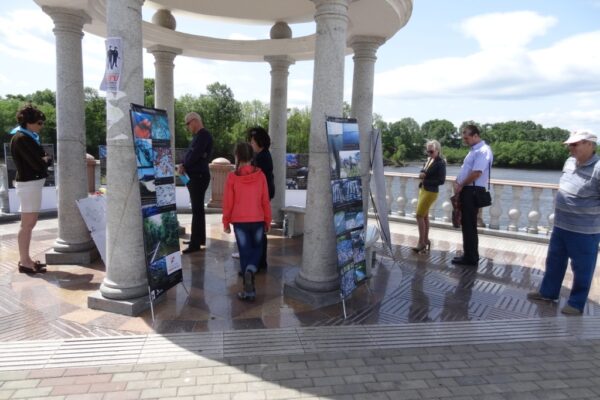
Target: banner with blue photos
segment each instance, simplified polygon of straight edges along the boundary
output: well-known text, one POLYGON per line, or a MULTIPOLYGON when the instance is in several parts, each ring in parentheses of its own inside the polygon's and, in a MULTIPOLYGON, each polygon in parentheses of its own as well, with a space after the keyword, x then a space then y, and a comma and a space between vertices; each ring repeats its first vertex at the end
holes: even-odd
POLYGON ((326 128, 330 160, 330 168, 334 225, 336 237, 337 264, 340 275, 340 288, 343 298, 347 298, 366 277, 365 238, 365 217, 362 206, 362 182, 360 176, 360 167, 359 133, 357 121, 353 119, 327 117, 326 128))
POLYGON ((182 268, 179 241, 179 227, 176 211, 175 165, 170 144, 171 135, 166 111, 141 106, 132 104, 130 113, 134 142, 142 209, 144 243, 148 282, 152 300, 159 296, 175 285, 182 281, 182 268))

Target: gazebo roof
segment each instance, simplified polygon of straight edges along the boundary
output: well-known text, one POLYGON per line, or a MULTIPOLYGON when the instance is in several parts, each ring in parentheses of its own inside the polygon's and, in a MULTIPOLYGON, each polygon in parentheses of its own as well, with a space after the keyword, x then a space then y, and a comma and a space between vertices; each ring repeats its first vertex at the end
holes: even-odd
MULTIPOLYGON (((143 31, 143 44, 146 48, 157 45, 161 45, 180 49, 185 56, 234 61, 264 61, 264 56, 279 55, 287 55, 297 60, 308 60, 314 57, 315 34, 287 39, 233 40, 191 34, 169 29, 144 20, 142 27, 143 31)), ((314 21, 315 5, 311 0, 152 0, 144 3, 151 8, 170 10, 174 16, 184 15, 215 19, 226 22, 273 25, 277 22, 285 22, 289 24, 314 21)), ((350 0, 349 11, 348 38, 358 35, 373 36, 389 39, 406 24, 412 13, 412 0, 350 0)), ((78 9, 83 10, 91 17, 92 22, 84 27, 85 31, 102 37, 106 36, 106 0, 35 0, 38 5, 78 9)))

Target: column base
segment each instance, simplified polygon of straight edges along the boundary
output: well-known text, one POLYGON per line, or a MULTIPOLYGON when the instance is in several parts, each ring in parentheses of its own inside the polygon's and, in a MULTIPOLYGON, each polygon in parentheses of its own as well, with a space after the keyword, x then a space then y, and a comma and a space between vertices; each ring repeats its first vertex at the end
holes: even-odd
POLYGON ((58 252, 53 249, 46 253, 45 256, 46 264, 51 265, 87 265, 92 263, 97 260, 100 256, 98 250, 94 247, 85 251, 69 252, 58 252))
MULTIPOLYGON (((126 300, 116 300, 103 297, 99 290, 88 297, 88 308, 129 316, 137 316, 146 310, 150 308, 150 303, 148 295, 126 300)), ((164 299, 167 296, 160 296, 154 303, 155 305, 164 299)))
POLYGON ((292 299, 311 306, 317 308, 328 306, 341 302, 340 291, 336 290, 325 292, 320 292, 310 291, 302 288, 294 281, 285 283, 283 293, 286 298, 292 299))

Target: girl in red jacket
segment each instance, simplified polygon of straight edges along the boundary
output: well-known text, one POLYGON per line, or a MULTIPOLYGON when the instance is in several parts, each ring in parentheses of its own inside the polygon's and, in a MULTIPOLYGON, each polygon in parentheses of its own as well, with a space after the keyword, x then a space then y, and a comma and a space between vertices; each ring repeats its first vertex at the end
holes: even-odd
POLYGON ((236 163, 236 170, 228 175, 225 186, 223 201, 223 215, 222 220, 225 233, 231 233, 230 225, 232 223, 240 256, 240 264, 243 275, 244 291, 237 293, 240 300, 253 301, 256 296, 254 281, 254 276, 263 251, 262 244, 264 233, 269 232, 271 220, 271 211, 267 184, 265 176, 260 169, 251 165, 254 153, 249 143, 238 143, 234 151, 236 163))

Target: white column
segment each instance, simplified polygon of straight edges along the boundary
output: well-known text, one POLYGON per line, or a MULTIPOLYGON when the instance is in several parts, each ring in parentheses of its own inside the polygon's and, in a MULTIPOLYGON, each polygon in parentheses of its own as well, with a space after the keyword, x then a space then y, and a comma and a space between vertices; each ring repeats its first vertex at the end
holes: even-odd
POLYGON ((373 105, 374 74, 377 49, 385 42, 385 38, 370 36, 354 36, 350 41, 350 45, 354 51, 354 66, 351 110, 352 116, 357 119, 360 135, 360 152, 361 156, 360 165, 363 194, 363 207, 364 215, 367 216, 369 200, 370 184, 370 170, 371 140, 373 105))
POLYGON ((344 61, 346 45, 346 33, 348 22, 348 0, 312 0, 316 7, 316 35, 311 124, 309 144, 309 168, 302 266, 295 283, 301 288, 309 292, 331 292, 339 287, 339 274, 337 268, 337 262, 332 207, 328 146, 325 128, 326 116, 341 116, 343 107, 344 61))
MULTIPOLYGON (((159 45, 148 47, 147 51, 154 55, 155 61, 155 102, 154 107, 166 110, 169 120, 169 127, 171 134, 171 146, 173 157, 175 157, 175 109, 174 105, 175 101, 174 96, 174 60, 176 56, 182 53, 182 49, 159 45)), ((159 9, 152 17, 152 23, 171 30, 176 30, 176 20, 170 11, 166 9, 159 9)))
POLYGON ((182 53, 180 49, 159 45, 148 47, 147 51, 153 55, 155 60, 155 91, 154 104, 155 108, 166 110, 169 121, 169 127, 171 134, 171 146, 173 157, 175 157, 175 108, 174 85, 174 60, 176 56, 182 53))
POLYGON ((57 148, 58 234, 53 250, 45 256, 48 264, 87 264, 93 261, 98 255, 90 235, 77 207, 76 200, 87 198, 87 180, 85 126, 85 111, 83 83, 82 50, 83 24, 91 22, 91 18, 81 10, 52 7, 42 7, 43 11, 51 17, 54 23, 54 32, 56 40, 56 75, 57 79, 56 98, 57 148))
POLYGON ((290 65, 294 63, 293 59, 287 56, 268 56, 264 58, 271 66, 271 86, 270 103, 269 134, 271 138, 271 152, 274 166, 273 171, 274 175, 275 195, 271 202, 272 210, 273 220, 278 226, 282 224, 283 220, 283 214, 281 210, 285 205, 286 175, 286 156, 287 134, 287 103, 288 71, 290 65))
POLYGON ((90 297, 88 303, 90 307, 103 309, 124 314, 135 315, 143 310, 148 291, 145 264, 139 185, 129 115, 130 103, 143 104, 143 54, 141 25, 142 21, 141 8, 144 0, 106 0, 107 36, 112 37, 120 37, 122 41, 122 66, 119 93, 107 93, 107 199, 107 256, 106 275, 100 288, 102 298, 118 301, 99 301, 98 297, 90 297))

